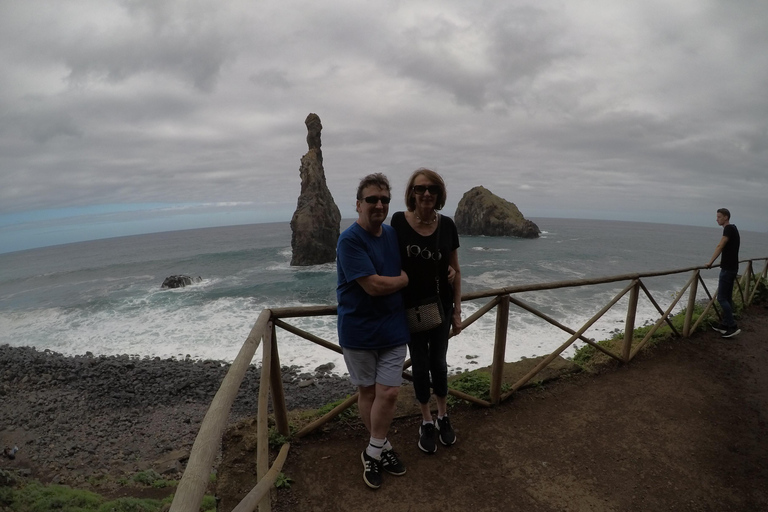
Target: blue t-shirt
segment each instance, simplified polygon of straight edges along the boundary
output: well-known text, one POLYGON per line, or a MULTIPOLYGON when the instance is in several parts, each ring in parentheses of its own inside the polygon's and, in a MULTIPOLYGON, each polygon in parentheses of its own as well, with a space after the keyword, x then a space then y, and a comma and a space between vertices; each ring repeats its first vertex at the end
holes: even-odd
POLYGON ((382 225, 383 233, 378 237, 371 234, 355 222, 340 235, 337 245, 337 272, 338 328, 339 342, 342 347, 356 349, 376 349, 392 347, 405 344, 409 341, 410 336, 405 317, 402 295, 400 291, 388 295, 375 297, 370 295, 355 281, 359 278, 374 275, 395 277, 401 274, 401 265, 397 236, 393 228, 388 225, 382 225))

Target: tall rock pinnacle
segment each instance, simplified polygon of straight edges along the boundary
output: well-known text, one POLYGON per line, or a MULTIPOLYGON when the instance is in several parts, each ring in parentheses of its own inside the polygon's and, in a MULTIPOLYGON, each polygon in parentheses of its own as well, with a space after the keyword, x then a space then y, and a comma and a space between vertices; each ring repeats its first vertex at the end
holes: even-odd
POLYGON ((302 157, 300 166, 301 188, 296 210, 291 220, 292 238, 291 242, 292 252, 291 266, 304 266, 334 262, 336 257, 336 244, 339 236, 341 215, 327 186, 322 162, 321 141, 320 133, 322 129, 320 117, 311 112, 305 121, 308 130, 307 141, 309 151, 302 157))

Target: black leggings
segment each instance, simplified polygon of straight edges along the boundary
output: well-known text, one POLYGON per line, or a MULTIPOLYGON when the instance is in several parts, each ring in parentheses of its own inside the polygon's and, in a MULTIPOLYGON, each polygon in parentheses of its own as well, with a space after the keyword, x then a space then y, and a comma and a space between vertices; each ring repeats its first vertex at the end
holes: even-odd
POLYGON ((446 321, 440 326, 429 331, 411 334, 411 340, 408 344, 412 363, 413 382, 416 398, 422 404, 427 404, 431 396, 430 389, 430 373, 431 375, 431 386, 434 390, 435 396, 444 397, 448 394, 447 379, 447 366, 446 357, 452 317, 452 307, 446 311, 447 315, 446 321))

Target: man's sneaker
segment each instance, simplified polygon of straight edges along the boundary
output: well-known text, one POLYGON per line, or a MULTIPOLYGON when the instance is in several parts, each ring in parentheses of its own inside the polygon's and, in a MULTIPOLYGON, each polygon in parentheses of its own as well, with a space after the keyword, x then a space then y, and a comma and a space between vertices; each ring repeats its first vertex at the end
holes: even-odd
POLYGON ((739 334, 741 331, 737 326, 733 326, 725 331, 722 335, 722 338, 730 338, 735 336, 739 334))
POLYGON ((439 435, 440 442, 445 446, 450 446, 456 442, 456 437, 453 429, 450 423, 449 417, 445 415, 442 420, 438 418, 436 423, 436 427, 438 431, 439 435))
POLYGON ((378 489, 381 485, 382 481, 381 466, 382 462, 381 461, 370 456, 364 450, 360 456, 364 466, 363 478, 367 486, 374 489, 378 489))
POLYGON ((725 334, 728 329, 726 326, 721 323, 717 323, 712 325, 712 329, 722 334, 725 334))
POLYGON ((434 424, 431 423, 427 424, 422 424, 419 430, 420 438, 417 446, 424 452, 429 454, 436 453, 437 447, 435 440, 435 428, 434 424))
POLYGON ((384 470, 393 475, 397 475, 398 476, 406 474, 406 469, 393 450, 383 450, 381 457, 381 465, 384 470))

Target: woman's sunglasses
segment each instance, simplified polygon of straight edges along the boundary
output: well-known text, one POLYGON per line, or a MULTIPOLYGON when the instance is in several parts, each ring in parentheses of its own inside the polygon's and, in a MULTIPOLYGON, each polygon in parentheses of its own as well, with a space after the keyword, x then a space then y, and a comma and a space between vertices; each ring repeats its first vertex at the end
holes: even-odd
POLYGON ((432 195, 436 195, 440 193, 441 189, 438 185, 431 185, 427 186, 423 185, 415 185, 411 187, 415 194, 420 195, 424 194, 427 190, 432 195))

